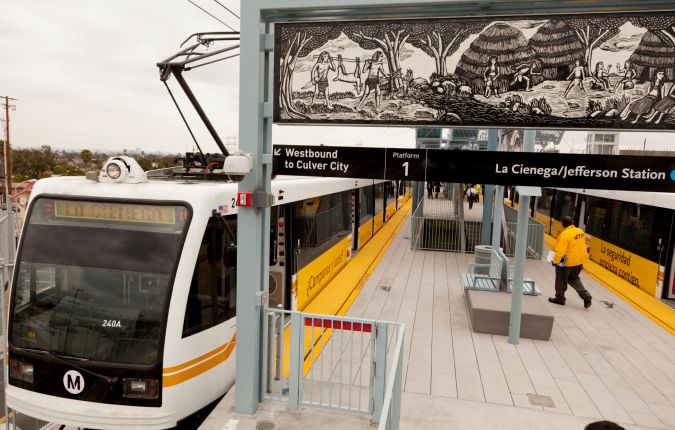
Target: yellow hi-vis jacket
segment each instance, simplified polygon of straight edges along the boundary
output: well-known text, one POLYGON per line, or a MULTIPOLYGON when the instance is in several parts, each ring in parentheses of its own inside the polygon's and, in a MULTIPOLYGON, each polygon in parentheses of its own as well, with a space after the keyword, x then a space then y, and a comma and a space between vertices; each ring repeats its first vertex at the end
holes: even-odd
POLYGON ((554 264, 559 265, 564 255, 565 258, 564 266, 567 267, 580 265, 586 263, 588 259, 588 255, 585 240, 585 236, 584 231, 572 225, 563 230, 558 237, 554 249, 555 255, 553 259, 554 264))

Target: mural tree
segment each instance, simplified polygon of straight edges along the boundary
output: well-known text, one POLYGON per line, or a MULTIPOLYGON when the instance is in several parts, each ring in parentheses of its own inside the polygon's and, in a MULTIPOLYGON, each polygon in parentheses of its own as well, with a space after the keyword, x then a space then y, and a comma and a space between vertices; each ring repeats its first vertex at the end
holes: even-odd
POLYGON ((592 54, 593 50, 609 39, 619 34, 619 28, 627 21, 627 17, 617 16, 588 16, 584 17, 576 17, 564 19, 567 24, 573 28, 577 36, 585 48, 585 62, 588 69, 592 71, 592 54))
POLYGON ((281 45, 279 50, 280 62, 279 97, 279 105, 282 113, 290 118, 299 119, 308 117, 299 111, 294 106, 292 86, 292 81, 298 58, 307 56, 312 51, 322 46, 330 40, 337 38, 340 34, 340 27, 305 26, 300 29, 290 26, 281 28, 281 45))
POLYGON ((349 38, 359 44, 361 48, 369 50, 377 49, 381 50, 387 60, 390 73, 389 79, 391 92, 394 93, 402 86, 400 59, 401 49, 408 40, 411 35, 408 26, 400 22, 398 23, 355 24, 343 27, 343 30, 349 38))
POLYGON ((644 27, 655 32, 664 42, 672 46, 675 46, 675 16, 662 14, 663 15, 653 15, 633 16, 630 18, 630 22, 637 26, 644 27))
POLYGON ((456 52, 462 42, 463 42, 470 36, 481 31, 485 27, 485 22, 467 20, 449 25, 445 22, 433 21, 417 24, 412 31, 414 34, 410 39, 410 43, 434 58, 436 67, 436 74, 440 76, 444 76, 448 74, 446 68, 446 58, 456 52))

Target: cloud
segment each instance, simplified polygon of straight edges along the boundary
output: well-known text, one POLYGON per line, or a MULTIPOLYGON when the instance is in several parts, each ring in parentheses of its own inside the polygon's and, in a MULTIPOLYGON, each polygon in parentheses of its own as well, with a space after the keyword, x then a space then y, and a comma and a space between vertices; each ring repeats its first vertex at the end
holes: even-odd
POLYGON ((639 45, 642 35, 640 34, 634 34, 629 36, 621 35, 613 38, 607 41, 600 46, 601 50, 612 52, 628 51, 632 51, 639 45))
POLYGON ((519 29, 523 30, 536 28, 546 22, 546 20, 523 20, 521 21, 513 21, 509 22, 509 24, 519 29))

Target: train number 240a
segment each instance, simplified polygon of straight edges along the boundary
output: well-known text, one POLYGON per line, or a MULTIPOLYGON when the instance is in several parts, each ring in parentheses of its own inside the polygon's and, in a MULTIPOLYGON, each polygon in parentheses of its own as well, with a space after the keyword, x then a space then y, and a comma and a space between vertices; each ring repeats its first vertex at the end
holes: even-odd
POLYGON ((121 322, 118 320, 103 320, 102 327, 108 327, 117 328, 121 328, 121 322))

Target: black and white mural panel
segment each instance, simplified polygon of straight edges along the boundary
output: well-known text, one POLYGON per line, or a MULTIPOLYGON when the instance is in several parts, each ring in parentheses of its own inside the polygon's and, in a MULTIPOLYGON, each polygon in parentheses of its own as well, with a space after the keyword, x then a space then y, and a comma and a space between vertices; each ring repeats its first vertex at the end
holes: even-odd
POLYGON ((464 126, 469 127, 532 127, 542 129, 675 129, 675 11, 661 13, 575 15, 517 18, 510 17, 429 19, 423 20, 281 23, 275 25, 275 95, 274 120, 278 123, 319 123, 464 126))

